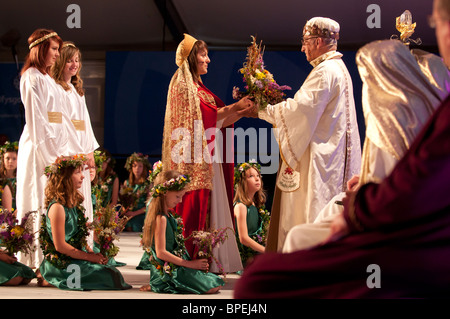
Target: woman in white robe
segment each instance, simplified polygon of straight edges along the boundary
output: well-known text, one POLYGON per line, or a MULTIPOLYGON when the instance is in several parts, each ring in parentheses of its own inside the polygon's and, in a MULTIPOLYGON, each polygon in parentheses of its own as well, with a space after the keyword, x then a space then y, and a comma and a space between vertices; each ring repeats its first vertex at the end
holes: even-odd
MULTIPOLYGON (((67 125, 69 133, 68 138, 68 149, 69 155, 81 154, 85 154, 89 157, 88 166, 93 168, 95 164, 93 153, 99 146, 93 131, 83 89, 83 82, 80 76, 80 71, 82 67, 81 58, 81 53, 77 47, 71 42, 64 42, 61 50, 61 54, 53 67, 53 76, 56 82, 59 86, 65 99, 65 107, 69 116, 70 121, 67 125)), ((93 206, 91 194, 91 187, 89 169, 84 169, 83 173, 85 177, 80 191, 84 197, 83 206, 85 209, 85 214, 89 221, 93 222, 93 206)), ((92 248, 93 240, 92 233, 88 239, 88 243, 92 248)))
POLYGON ((34 242, 34 253, 26 255, 19 253, 17 257, 20 262, 34 268, 38 268, 43 259, 37 234, 40 228, 41 213, 44 208, 44 191, 47 180, 43 169, 61 155, 67 155, 68 133, 64 124, 68 118, 63 108, 63 97, 57 85, 49 73, 59 54, 62 43, 61 38, 53 30, 37 29, 28 39, 30 52, 21 71, 20 90, 22 102, 24 106, 26 123, 19 141, 17 176, 17 191, 16 195, 17 217, 19 221, 28 211, 39 211, 34 216, 33 230, 36 234, 34 242))

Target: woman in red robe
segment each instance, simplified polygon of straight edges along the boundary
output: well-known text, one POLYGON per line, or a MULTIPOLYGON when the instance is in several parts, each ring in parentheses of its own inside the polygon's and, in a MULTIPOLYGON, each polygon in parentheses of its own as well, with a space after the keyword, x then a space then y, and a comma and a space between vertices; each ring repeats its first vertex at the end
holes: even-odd
MULTIPOLYGON (((221 145, 227 145, 226 138, 233 138, 233 134, 229 137, 227 128, 233 128, 233 123, 253 109, 253 103, 246 98, 227 106, 202 83, 200 76, 207 73, 210 60, 206 43, 189 35, 185 34, 184 40, 179 44, 176 54, 176 63, 178 67, 169 85, 163 137, 162 160, 164 169, 176 170, 191 177, 191 182, 181 204, 176 207, 176 212, 183 218, 185 230, 184 236, 188 238, 192 231, 223 227, 215 222, 211 223, 215 216, 225 217, 226 226, 233 227, 232 220, 233 176, 234 158, 233 149, 227 149, 221 145), (223 154, 221 164, 217 164, 217 152, 223 154), (223 138, 217 140, 221 142, 216 144, 216 138, 220 131, 223 138), (214 205, 219 199, 227 199, 219 205, 214 205), (213 197, 214 193, 222 191, 222 195, 213 197), (225 156, 231 151, 231 156, 225 156)), ((234 272, 242 269, 238 249, 234 237, 230 235, 221 250, 222 256, 218 258, 224 266, 226 272, 234 272)), ((195 248, 191 240, 186 242, 186 247, 191 258, 195 257, 195 248)), ((233 145, 232 139, 229 144, 233 145)))

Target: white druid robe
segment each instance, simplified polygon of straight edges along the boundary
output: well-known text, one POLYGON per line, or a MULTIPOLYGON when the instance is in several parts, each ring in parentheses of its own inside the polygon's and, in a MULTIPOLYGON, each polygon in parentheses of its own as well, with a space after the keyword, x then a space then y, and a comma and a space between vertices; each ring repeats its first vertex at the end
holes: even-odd
MULTIPOLYGON (((70 155, 81 154, 89 154, 99 147, 99 145, 94 135, 87 106, 86 103, 85 96, 80 96, 73 85, 69 83, 70 89, 69 91, 65 91, 61 86, 59 86, 66 100, 67 113, 69 114, 70 122, 68 125, 69 136, 68 134, 68 151, 70 155)), ((83 171, 84 175, 84 179, 80 191, 84 198, 84 200, 82 204, 85 209, 85 215, 88 219, 89 223, 93 221, 93 206, 91 194, 91 187, 90 174, 88 168, 83 171)), ((93 241, 92 232, 88 239, 88 243, 92 248, 93 241)))
POLYGON ((361 161, 361 148, 351 78, 345 65, 341 59, 342 53, 330 51, 312 61, 313 69, 294 97, 275 105, 269 105, 266 109, 259 112, 259 117, 274 125, 274 134, 279 146, 282 158, 284 162, 277 176, 277 187, 282 190, 279 201, 279 212, 272 210, 272 218, 279 214, 278 229, 274 229, 277 223, 270 226, 269 233, 269 242, 277 240, 276 249, 281 251, 287 232, 296 225, 313 222, 320 210, 337 194, 345 190, 348 179, 359 172, 361 161))
POLYGON ((29 211, 39 211, 34 216, 33 229, 35 233, 35 249, 34 253, 27 255, 19 253, 17 257, 19 261, 29 266, 38 268, 43 259, 38 238, 38 233, 41 223, 41 213, 45 213, 44 204, 44 194, 47 178, 44 174, 44 168, 54 162, 59 155, 68 155, 68 133, 64 123, 68 122, 68 117, 64 110, 64 98, 56 83, 48 74, 44 75, 35 68, 29 68, 22 76, 20 82, 21 99, 25 109, 25 117, 26 123, 19 141, 17 173, 17 187, 16 196, 17 216, 19 221, 29 211))
MULTIPOLYGON (((415 50, 411 51, 399 41, 384 40, 372 42, 358 51, 356 60, 363 83, 362 97, 364 114, 366 125, 366 136, 362 156, 361 176, 359 181, 359 185, 371 182, 379 183, 388 175, 407 150, 428 119, 449 93, 447 89, 450 82, 450 72, 439 57, 421 50, 415 50)), ((337 215, 343 212, 343 206, 335 204, 335 200, 342 200, 346 193, 342 193, 333 198, 330 202, 319 214, 313 224, 306 224, 295 226, 288 234, 282 251, 286 253, 309 248, 323 242, 329 236, 331 223, 337 215)))

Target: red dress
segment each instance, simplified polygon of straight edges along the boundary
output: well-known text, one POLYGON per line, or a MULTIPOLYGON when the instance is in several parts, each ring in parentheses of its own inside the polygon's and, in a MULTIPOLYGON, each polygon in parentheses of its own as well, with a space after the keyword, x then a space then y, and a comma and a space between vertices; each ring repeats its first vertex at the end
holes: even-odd
MULTIPOLYGON (((184 196, 182 202, 176 206, 176 211, 183 219, 185 229, 184 234, 185 238, 189 236, 193 230, 205 230, 207 224, 206 221, 209 209, 209 202, 212 190, 206 189, 198 189, 187 192, 184 196)), ((209 129, 211 131, 216 128, 217 116, 217 109, 221 107, 225 106, 224 102, 215 95, 201 83, 199 83, 198 90, 202 115, 203 126, 205 131, 209 129)), ((234 162, 222 164, 228 197, 228 204, 232 213, 232 208, 233 190, 233 174, 234 162)), ((186 247, 190 256, 194 258, 194 247, 191 240, 186 241, 186 247)), ((213 134, 208 141, 209 146, 214 145, 215 135, 213 134)), ((221 130, 224 138, 223 145, 227 145, 226 140, 225 127, 221 130)), ((214 148, 210 146, 210 154, 214 155, 214 148)), ((224 149, 224 152, 233 152, 233 150, 224 149)), ((225 153, 223 158, 227 158, 225 153)), ((227 128, 232 128, 232 125, 227 128)))
POLYGON ((355 198, 354 211, 345 206, 344 216, 351 230, 351 234, 337 241, 310 249, 287 254, 269 253, 258 256, 252 264, 244 270, 243 275, 235 286, 235 298, 434 298, 445 298, 450 296, 450 123, 450 98, 447 99, 430 119, 402 159, 398 163, 390 175, 380 184, 369 183, 361 187, 355 198), (380 287, 372 286, 374 275, 378 276, 380 287))

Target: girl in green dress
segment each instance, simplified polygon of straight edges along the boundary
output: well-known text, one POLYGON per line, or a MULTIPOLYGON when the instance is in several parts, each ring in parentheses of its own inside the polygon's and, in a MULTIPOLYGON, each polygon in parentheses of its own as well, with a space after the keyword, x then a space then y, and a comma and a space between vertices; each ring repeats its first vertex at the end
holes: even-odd
POLYGON ((84 210, 81 204, 84 198, 78 190, 81 186, 84 178, 82 170, 86 161, 86 157, 82 155, 76 155, 72 157, 60 157, 51 165, 45 168, 45 172, 48 177, 45 193, 45 205, 48 214, 42 220, 42 225, 39 236, 44 257, 39 269, 38 280, 38 286, 53 286, 67 290, 115 290, 132 288, 124 280, 120 272, 115 267, 106 265, 109 259, 99 253, 93 253, 87 245, 86 238, 89 232, 86 225, 87 219, 84 215, 84 210))
POLYGON ((9 255, 4 251, 0 249, 0 286, 8 286, 25 285, 29 283, 32 279, 36 277, 34 271, 29 267, 21 263, 17 262, 17 258, 9 255))
POLYGON ((235 186, 234 209, 236 236, 241 257, 242 263, 245 266, 256 254, 265 252, 265 243, 268 223, 270 218, 269 213, 265 210, 264 206, 266 199, 263 189, 263 185, 260 170, 260 165, 254 162, 249 162, 238 165, 235 169, 235 186))
POLYGON ((150 188, 150 184, 147 179, 150 166, 147 156, 140 153, 133 153, 129 158, 128 156, 125 167, 129 172, 129 178, 124 183, 119 195, 123 201, 121 203, 124 207, 125 211, 123 215, 129 217, 130 221, 126 224, 125 229, 126 231, 141 232, 144 223, 146 208, 146 202, 150 188), (123 199, 126 197, 135 199, 133 203, 124 203, 123 199))
POLYGON ((7 142, 0 147, 1 162, 0 169, 0 186, 3 190, 0 202, 3 208, 13 212, 16 208, 16 204, 15 200, 16 196, 16 178, 17 164, 18 142, 7 142))
POLYGON ((192 294, 215 293, 219 291, 224 282, 222 278, 214 274, 208 272, 209 266, 207 259, 197 259, 191 260, 186 250, 182 231, 183 227, 181 218, 173 216, 173 210, 177 204, 181 202, 186 191, 185 187, 189 181, 189 176, 183 175, 176 171, 162 171, 155 180, 155 184, 150 193, 153 198, 149 206, 144 226, 142 242, 145 247, 149 247, 151 265, 150 274, 150 284, 140 287, 142 291, 150 291, 161 293, 188 293, 192 294))

